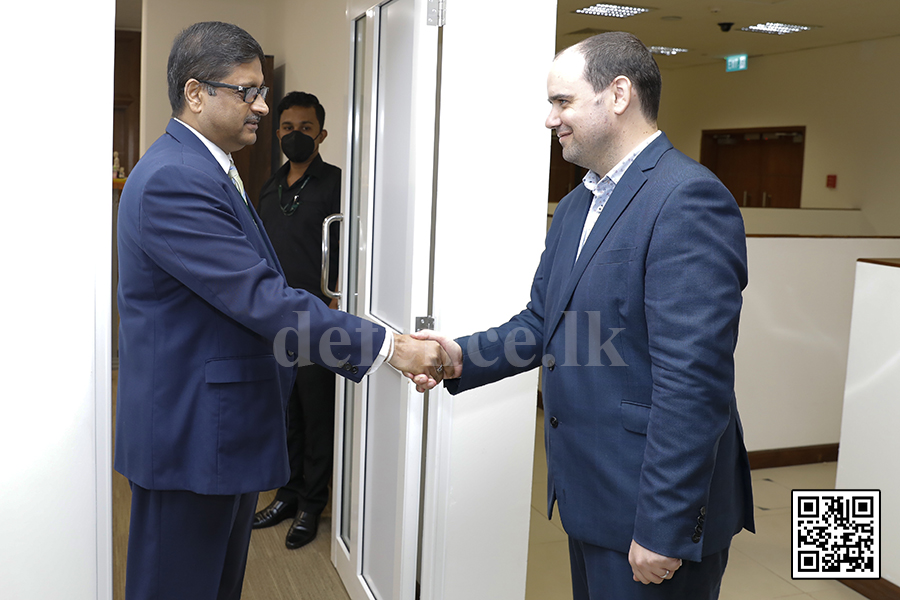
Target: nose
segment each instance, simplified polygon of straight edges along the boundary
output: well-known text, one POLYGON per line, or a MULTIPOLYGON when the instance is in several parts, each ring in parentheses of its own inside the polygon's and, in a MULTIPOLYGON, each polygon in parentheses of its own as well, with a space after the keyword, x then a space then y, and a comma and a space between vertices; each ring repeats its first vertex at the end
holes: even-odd
POLYGON ((545 127, 549 129, 554 129, 559 126, 560 122, 558 111, 555 106, 551 106, 550 111, 545 121, 545 127))
POLYGON ((263 116, 267 115, 269 111, 269 108, 265 100, 261 94, 256 96, 254 100, 251 104, 251 110, 256 114, 263 116))

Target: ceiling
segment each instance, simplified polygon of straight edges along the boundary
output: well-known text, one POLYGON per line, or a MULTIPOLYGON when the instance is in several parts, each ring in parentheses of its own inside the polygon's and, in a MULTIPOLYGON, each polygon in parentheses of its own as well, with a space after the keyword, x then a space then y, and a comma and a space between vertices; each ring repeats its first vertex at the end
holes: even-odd
MULTIPOLYGON (((618 30, 632 32, 648 46, 664 46, 686 48, 689 52, 672 56, 656 55, 661 69, 672 69, 724 61, 726 55, 747 54, 749 58, 900 35, 900 0, 645 0, 558 0, 557 49, 565 48, 595 33, 618 30), (626 18, 601 17, 573 13, 576 9, 602 2, 654 9, 649 12, 626 18), (812 30, 786 35, 777 35, 739 31, 743 27, 771 21, 818 27, 812 30), (730 32, 723 32, 717 24, 724 22, 735 23, 730 32)), ((448 12, 452 10, 453 0, 448 0, 448 12)))
MULTIPOLYGON (((558 0, 557 43, 560 50, 596 33, 613 30, 624 30, 635 34, 648 46, 654 45, 686 48, 690 52, 673 56, 657 55, 657 61, 662 69, 673 69, 722 61, 724 56, 744 53, 752 57, 896 36, 900 35, 900 0, 656 0, 622 1, 617 3, 650 8, 650 12, 623 19, 575 14, 576 9, 595 4, 597 0, 558 0), (814 30, 781 36, 740 31, 741 27, 768 21, 817 26, 814 30), (718 25, 721 21, 735 23, 730 32, 722 32, 718 25)), ((117 28, 140 29, 141 0, 117 0, 117 28)), ((454 2, 463 0, 447 0, 450 13, 454 2)), ((338 3, 344 0, 325 0, 338 3)))

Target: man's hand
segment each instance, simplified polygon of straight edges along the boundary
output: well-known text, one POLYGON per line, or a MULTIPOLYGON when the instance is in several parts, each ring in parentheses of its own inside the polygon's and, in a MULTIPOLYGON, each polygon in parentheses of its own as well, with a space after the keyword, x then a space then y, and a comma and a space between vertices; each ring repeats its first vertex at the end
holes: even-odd
POLYGON ((451 362, 449 357, 439 344, 425 339, 416 339, 408 335, 394 334, 394 347, 393 354, 389 362, 392 366, 416 383, 418 391, 423 392, 436 386, 444 377, 444 365, 451 362))
MULTIPOLYGON (((448 359, 443 366, 443 379, 453 379, 461 377, 463 368, 462 349, 453 339, 444 336, 437 332, 430 330, 421 330, 410 335, 419 340, 430 340, 439 343, 446 354, 448 359)), ((422 392, 431 388, 427 387, 428 382, 425 377, 406 374, 416 385, 418 391, 422 392)))
POLYGON ((644 584, 654 583, 659 584, 666 580, 671 579, 682 564, 681 559, 667 557, 645 548, 633 540, 628 557, 633 570, 633 579, 644 584))

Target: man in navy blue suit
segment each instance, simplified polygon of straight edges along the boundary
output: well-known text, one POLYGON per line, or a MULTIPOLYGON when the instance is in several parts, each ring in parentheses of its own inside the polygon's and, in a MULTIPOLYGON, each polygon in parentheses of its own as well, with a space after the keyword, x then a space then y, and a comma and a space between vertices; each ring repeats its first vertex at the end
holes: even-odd
POLYGON ((445 386, 454 394, 542 365, 548 481, 548 515, 555 504, 567 532, 575 600, 619 600, 646 599, 711 600, 717 598, 733 535, 754 526, 749 466, 734 391, 734 359, 743 289, 747 281, 745 234, 741 214, 732 196, 712 173, 673 148, 656 124, 662 77, 647 47, 629 33, 606 33, 588 39, 556 56, 548 77, 549 114, 545 126, 554 129, 566 160, 588 169, 582 185, 564 197, 555 213, 526 309, 501 326, 454 341, 429 331, 418 337, 440 341, 454 363, 445 370, 445 386))
POLYGON ((168 60, 168 91, 173 117, 164 133, 137 163, 122 192, 118 220, 120 340, 115 468, 131 482, 132 502, 126 581, 126 600, 234 600, 240 597, 258 491, 283 486, 289 475, 286 435, 286 407, 298 363, 315 363, 356 382, 386 361, 403 372, 422 374, 433 385, 442 378, 438 368, 449 360, 435 343, 428 346, 328 306, 310 293, 288 287, 272 245, 246 195, 230 154, 255 141, 259 120, 268 113, 262 67, 264 55, 258 43, 240 27, 211 21, 188 27, 176 38, 168 60))

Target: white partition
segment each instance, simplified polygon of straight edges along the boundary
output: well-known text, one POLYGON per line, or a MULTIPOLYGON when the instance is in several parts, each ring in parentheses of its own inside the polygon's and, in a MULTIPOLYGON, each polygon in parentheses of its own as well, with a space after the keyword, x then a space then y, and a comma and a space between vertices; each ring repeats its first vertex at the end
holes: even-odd
POLYGON ((749 284, 744 293, 744 305, 736 354, 736 393, 745 431, 745 440, 749 451, 839 443, 856 259, 863 257, 900 256, 900 238, 841 238, 749 237, 748 242, 749 284))
POLYGON ((30 82, 27 104, 21 91, 5 95, 5 113, 16 115, 5 124, 6 151, 3 156, 3 219, 6 226, 0 241, 3 283, 3 305, 0 314, 0 524, 0 598, 11 600, 30 599, 108 600, 112 598, 110 357, 113 73, 115 4, 111 0, 83 3, 51 0, 8 5, 0 25, 0 42, 7 56, 26 53, 27 59, 9 61, 5 74, 8 82, 30 82), (39 124, 62 113, 88 118, 67 119, 65 127, 43 128, 39 124), (45 75, 36 76, 35 65, 53 65, 45 75), (54 134, 62 134, 61 144, 54 144, 54 134), (48 190, 50 181, 60 185, 58 190, 48 190))
MULTIPOLYGON (((555 52, 556 2, 528 2, 512 10, 509 4, 493 2, 448 2, 443 44, 434 302, 436 327, 451 335, 461 335, 502 323, 524 308, 543 246, 546 219, 550 132, 543 126, 548 111, 546 77, 555 52), (494 44, 498 23, 524 43, 494 44)), ((426 472, 424 546, 434 551, 422 557, 422 598, 437 600, 521 600, 525 594, 537 386, 537 370, 453 397, 440 389, 429 404, 428 461, 426 472)))
POLYGON ((881 578, 900 586, 900 484, 895 461, 900 452, 900 438, 897 434, 897 425, 900 421, 900 315, 897 308, 900 303, 900 260, 891 266, 861 262, 857 264, 843 411, 836 489, 881 489, 881 578))

